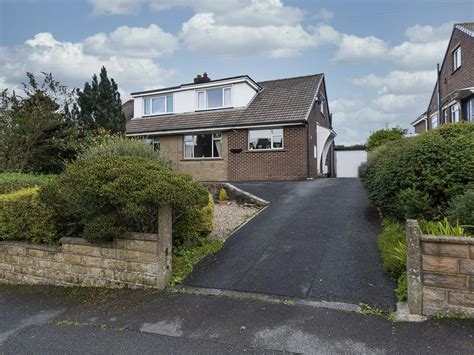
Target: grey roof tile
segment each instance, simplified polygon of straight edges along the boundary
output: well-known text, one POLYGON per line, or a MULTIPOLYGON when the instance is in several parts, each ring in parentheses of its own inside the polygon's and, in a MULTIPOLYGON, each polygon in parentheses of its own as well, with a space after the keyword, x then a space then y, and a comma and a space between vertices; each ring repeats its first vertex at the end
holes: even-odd
POLYGON ((137 119, 133 119, 127 123, 127 134, 154 132, 162 132, 175 130, 198 129, 221 127, 284 123, 303 121, 313 102, 323 74, 305 76, 260 82, 262 89, 246 108, 236 108, 217 110, 155 116, 137 119))

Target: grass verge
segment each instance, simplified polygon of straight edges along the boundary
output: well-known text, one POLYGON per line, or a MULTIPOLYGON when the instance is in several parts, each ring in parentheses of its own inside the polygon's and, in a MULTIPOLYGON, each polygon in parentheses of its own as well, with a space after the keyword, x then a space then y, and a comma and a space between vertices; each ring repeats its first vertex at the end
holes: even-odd
POLYGON ((193 269, 194 265, 206 256, 215 253, 222 248, 223 244, 221 240, 211 240, 206 238, 201 241, 200 245, 192 248, 187 248, 183 247, 175 249, 173 253, 172 268, 172 276, 168 284, 170 288, 182 282, 193 269))

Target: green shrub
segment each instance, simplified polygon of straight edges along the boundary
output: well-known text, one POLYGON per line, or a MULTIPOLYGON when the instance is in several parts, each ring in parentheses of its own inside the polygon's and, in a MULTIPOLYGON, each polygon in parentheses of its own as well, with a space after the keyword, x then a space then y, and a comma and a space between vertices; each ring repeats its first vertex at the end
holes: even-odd
POLYGON ((99 156, 79 159, 68 167, 55 181, 41 190, 40 195, 41 200, 55 211, 55 222, 59 231, 71 231, 91 242, 101 242, 110 240, 118 234, 129 232, 144 232, 153 233, 157 231, 157 221, 159 206, 170 203, 173 208, 173 244, 178 245, 187 242, 191 244, 199 238, 202 228, 202 214, 194 213, 196 209, 205 207, 208 202, 208 191, 187 175, 174 173, 160 163, 140 157, 122 156, 99 156))
POLYGON ((227 193, 225 189, 222 186, 221 189, 219 191, 218 197, 219 201, 227 201, 228 199, 227 193))
POLYGON ((407 273, 403 272, 398 279, 398 281, 396 291, 397 298, 399 302, 402 302, 407 300, 407 273))
POLYGON ((451 202, 447 212, 448 220, 453 224, 458 222, 465 230, 469 235, 474 235, 474 188, 466 191, 463 195, 461 195, 456 198, 451 202))
POLYGON ((383 269, 390 277, 397 278, 406 270, 406 250, 405 235, 403 225, 394 219, 387 218, 383 220, 383 230, 379 237, 378 236, 377 244, 381 254, 383 269))
POLYGON ((87 158, 101 156, 132 156, 145 158, 159 163, 167 167, 171 167, 171 162, 162 152, 155 150, 153 146, 143 139, 134 139, 124 138, 117 136, 111 136, 98 140, 82 153, 80 157, 87 158))
POLYGON ((460 226, 458 221, 453 225, 449 222, 447 218, 445 218, 441 221, 421 221, 420 228, 423 234, 433 235, 440 236, 468 236, 464 229, 460 226))
POLYGON ((362 179, 367 189, 369 197, 372 203, 386 214, 391 214, 400 218, 406 218, 405 214, 418 216, 422 216, 427 220, 441 217, 447 208, 450 200, 455 197, 460 195, 474 185, 474 123, 457 123, 443 126, 437 129, 426 132, 419 136, 403 139, 399 141, 385 144, 369 154, 368 162, 365 168, 366 172, 362 179))
POLYGON ((382 129, 375 132, 370 135, 367 142, 367 151, 370 152, 383 145, 390 142, 397 141, 401 140, 408 131, 399 127, 388 129, 382 129))
POLYGON ((36 186, 40 187, 47 183, 55 178, 55 175, 39 175, 24 173, 10 173, 0 173, 0 194, 6 194, 22 189, 36 186))
POLYGON ((52 218, 52 211, 39 201, 38 196, 38 188, 26 188, 28 189, 19 190, 13 193, 0 195, 0 238, 10 240, 24 240, 33 243, 57 244, 57 234, 55 230, 52 218))

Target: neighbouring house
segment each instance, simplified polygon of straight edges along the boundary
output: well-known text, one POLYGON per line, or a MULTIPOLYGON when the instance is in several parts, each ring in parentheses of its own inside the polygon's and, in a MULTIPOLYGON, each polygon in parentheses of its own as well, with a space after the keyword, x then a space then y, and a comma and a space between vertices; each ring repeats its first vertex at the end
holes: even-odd
POLYGON ((411 123, 414 128, 416 134, 435 128, 442 124, 453 123, 463 121, 474 122, 474 23, 462 23, 455 24, 447 50, 440 69, 438 65, 438 78, 427 110, 411 123))
POLYGON ((133 99, 131 99, 122 104, 122 110, 124 115, 127 122, 131 120, 133 118, 134 112, 134 103, 133 99))
POLYGON ((334 132, 332 128, 332 118, 329 110, 324 75, 320 74, 258 82, 246 75, 212 80, 205 73, 196 77, 192 83, 167 88, 131 93, 134 103, 133 118, 127 122, 126 135, 130 137, 141 137, 149 140, 157 148, 167 153, 176 171, 188 173, 200 181, 243 181, 294 180, 312 178, 322 175, 334 176, 334 132))

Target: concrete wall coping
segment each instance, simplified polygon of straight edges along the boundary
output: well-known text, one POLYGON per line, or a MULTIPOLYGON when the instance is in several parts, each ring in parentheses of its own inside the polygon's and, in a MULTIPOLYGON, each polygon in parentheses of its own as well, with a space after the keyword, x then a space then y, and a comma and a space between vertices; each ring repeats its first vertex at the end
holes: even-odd
POLYGON ((112 242, 108 243, 93 243, 87 242, 84 238, 72 237, 64 237, 58 240, 62 244, 87 245, 85 246, 112 248, 113 246, 112 242))
POLYGON ((445 236, 423 235, 421 235, 421 239, 422 241, 438 243, 446 243, 461 244, 465 244, 474 245, 474 238, 470 237, 445 236))

